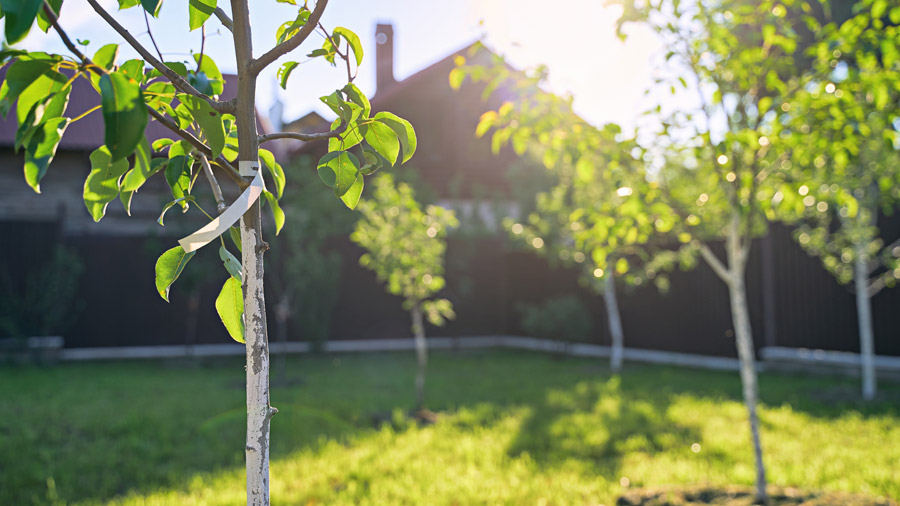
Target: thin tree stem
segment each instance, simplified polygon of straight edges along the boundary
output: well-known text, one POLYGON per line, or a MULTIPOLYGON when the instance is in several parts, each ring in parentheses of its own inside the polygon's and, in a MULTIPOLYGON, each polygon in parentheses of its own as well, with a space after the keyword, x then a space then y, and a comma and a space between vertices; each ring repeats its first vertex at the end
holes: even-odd
MULTIPOLYGON (((313 31, 319 22, 322 14, 327 6, 328 0, 318 0, 306 23, 302 26, 294 36, 276 46, 255 60, 251 60, 248 66, 247 70, 251 75, 256 76, 267 66, 272 63, 280 57, 296 49, 313 31)), ((233 8, 233 14, 236 19, 238 17, 233 8)))
POLYGON ((217 211, 220 215, 227 207, 220 186, 213 172, 206 155, 202 154, 200 156, 201 164, 205 175, 209 183, 217 205, 217 211))
POLYGON ((138 52, 143 59, 149 63, 172 82, 174 86, 183 92, 202 99, 208 102, 213 109, 221 113, 229 113, 233 112, 233 107, 231 103, 214 100, 197 90, 173 70, 155 57, 132 36, 131 33, 120 24, 95 0, 87 0, 94 10, 131 46, 138 52))

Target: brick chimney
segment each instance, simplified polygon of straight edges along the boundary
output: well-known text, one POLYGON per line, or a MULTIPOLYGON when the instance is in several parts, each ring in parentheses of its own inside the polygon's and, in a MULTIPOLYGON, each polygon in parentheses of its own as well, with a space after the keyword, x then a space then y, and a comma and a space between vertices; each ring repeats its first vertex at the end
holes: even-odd
POLYGON ((393 28, 391 24, 384 24, 378 23, 376 27, 376 93, 384 91, 392 86, 395 82, 393 71, 393 28))

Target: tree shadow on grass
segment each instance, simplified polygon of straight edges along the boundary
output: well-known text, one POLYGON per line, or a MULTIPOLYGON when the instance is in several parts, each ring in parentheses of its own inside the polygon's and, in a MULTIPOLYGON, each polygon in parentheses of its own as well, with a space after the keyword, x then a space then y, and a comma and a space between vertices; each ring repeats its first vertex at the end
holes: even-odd
POLYGON ((651 399, 634 395, 622 386, 624 380, 618 376, 608 378, 580 381, 570 388, 548 390, 543 401, 531 405, 531 411, 507 450, 512 457, 526 454, 542 467, 553 467, 576 464, 585 472, 617 481, 624 457, 629 454, 662 452, 677 447, 687 449, 701 437, 697 428, 677 423, 667 415, 668 399, 660 396, 651 399))

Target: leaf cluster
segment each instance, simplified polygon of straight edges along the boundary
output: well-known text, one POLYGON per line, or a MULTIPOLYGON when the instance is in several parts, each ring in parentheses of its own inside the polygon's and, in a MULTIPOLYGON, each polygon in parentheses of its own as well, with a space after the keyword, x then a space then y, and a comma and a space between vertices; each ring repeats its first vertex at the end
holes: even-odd
POLYGON ((378 279, 386 284, 386 291, 404 298, 404 307, 409 310, 421 304, 430 322, 436 325, 442 324, 444 319, 453 317, 452 306, 448 301, 430 299, 445 286, 444 262, 448 229, 458 226, 454 211, 431 205, 423 209, 415 199, 412 189, 405 183, 395 184, 391 175, 383 174, 374 179, 375 190, 371 199, 362 199, 358 208, 362 215, 351 235, 351 240, 366 250, 360 259, 361 265, 374 271, 378 279))

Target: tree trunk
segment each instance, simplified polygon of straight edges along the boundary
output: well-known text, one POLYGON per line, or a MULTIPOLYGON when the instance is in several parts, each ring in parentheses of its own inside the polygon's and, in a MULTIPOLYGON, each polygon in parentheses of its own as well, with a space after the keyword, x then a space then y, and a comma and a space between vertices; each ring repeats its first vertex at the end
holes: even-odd
MULTIPOLYGON (((270 419, 276 411, 270 406, 269 375, 269 355, 266 314, 265 310, 263 254, 267 246, 262 237, 261 210, 261 198, 241 218, 240 225, 242 252, 245 337, 246 347, 246 358, 247 430, 245 451, 247 480, 247 506, 268 506, 270 501, 269 494, 269 439, 270 419)), ((252 59, 252 42, 248 0, 232 0, 233 30, 238 77, 237 98, 235 115, 238 135, 238 167, 246 165, 259 169, 257 124, 255 112, 256 76, 246 70, 252 59)), ((253 179, 251 175, 243 174, 248 182, 253 179)))
POLYGON ((874 340, 873 323, 871 311, 871 301, 868 291, 868 268, 864 256, 857 252, 856 260, 854 268, 855 293, 858 316, 858 323, 860 339, 860 350, 862 385, 862 395, 865 400, 871 400, 875 397, 877 389, 877 383, 874 362, 874 340))
POLYGON ((421 306, 418 302, 413 308, 411 312, 412 320, 412 328, 414 335, 417 358, 417 371, 415 383, 416 395, 416 410, 421 411, 424 406, 424 398, 425 376, 427 361, 427 347, 425 337, 421 306))
POLYGON ((763 459, 757 412, 758 385, 755 364, 755 353, 749 317, 745 287, 742 273, 734 272, 735 278, 729 287, 732 314, 739 360, 744 399, 748 412, 752 442, 754 450, 757 474, 756 479, 756 496, 759 501, 766 501, 766 474, 763 459))
POLYGON ((603 298, 605 303, 607 314, 608 323, 611 339, 611 345, 610 366, 613 373, 618 373, 621 371, 623 359, 623 347, 624 337, 622 324, 617 302, 615 286, 615 278, 613 274, 609 273, 604 285, 604 294, 603 298))
POLYGON ((766 486, 767 482, 760 436, 759 423, 757 411, 758 387, 753 340, 744 278, 746 258, 743 257, 750 251, 742 252, 739 228, 739 220, 734 220, 726 243, 728 262, 728 284, 734 330, 739 361, 744 401, 747 408, 756 467, 756 500, 764 504, 767 500, 766 486))

